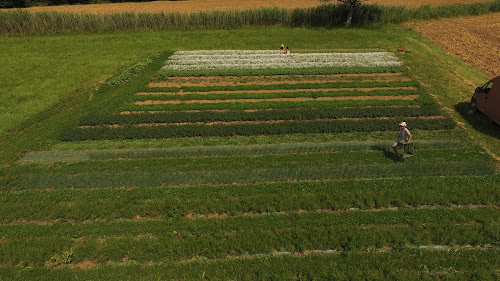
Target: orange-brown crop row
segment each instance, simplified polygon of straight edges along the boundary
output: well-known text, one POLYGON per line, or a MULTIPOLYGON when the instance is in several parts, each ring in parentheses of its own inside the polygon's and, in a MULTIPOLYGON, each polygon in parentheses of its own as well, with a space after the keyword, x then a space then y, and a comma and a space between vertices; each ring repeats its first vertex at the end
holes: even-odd
MULTIPOLYGON (((96 4, 82 5, 70 5, 46 7, 35 7, 27 8, 28 11, 54 11, 84 13, 96 13, 100 14, 111 13, 133 12, 154 13, 160 12, 171 13, 175 12, 188 13, 203 11, 222 10, 244 10, 258 8, 270 7, 287 8, 304 8, 317 6, 325 2, 318 0, 248 0, 244 1, 226 0, 187 0, 183 1, 162 1, 146 2, 124 3, 96 4)), ((431 5, 462 4, 481 2, 485 2, 485 0, 370 0, 365 3, 371 4, 388 5, 414 7, 418 7, 422 5, 431 5)), ((336 3, 336 1, 332 0, 331 3, 336 3)))

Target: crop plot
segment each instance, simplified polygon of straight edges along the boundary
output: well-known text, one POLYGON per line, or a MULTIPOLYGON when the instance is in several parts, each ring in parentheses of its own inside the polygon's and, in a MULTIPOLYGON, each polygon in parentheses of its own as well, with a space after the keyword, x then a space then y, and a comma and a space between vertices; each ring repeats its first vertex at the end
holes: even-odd
MULTIPOLYGON (((117 96, 96 95, 96 107, 59 137, 65 148, 56 145, 52 151, 34 151, 26 154, 11 169, 17 175, 7 179, 7 191, 13 195, 3 198, 0 211, 9 215, 2 218, 0 248, 0 264, 10 267, 23 264, 60 269, 90 262, 104 270, 107 264, 169 265, 163 272, 173 279, 196 279, 195 274, 207 272, 212 278, 233 279, 275 278, 290 279, 322 259, 321 263, 350 263, 349 272, 334 266, 308 273, 312 279, 333 276, 366 276, 365 266, 379 261, 387 269, 402 259, 414 260, 425 254, 427 262, 459 260, 447 276, 470 275, 482 265, 476 261, 486 255, 492 258, 483 261, 493 267, 498 255, 499 228, 497 204, 500 190, 490 187, 500 184, 494 161, 479 147, 473 144, 402 65, 395 55, 387 52, 299 53, 290 56, 271 51, 182 51, 169 56, 164 54, 136 77, 116 88, 117 96), (405 120, 415 138, 416 157, 400 159, 393 155, 391 143, 397 137, 398 123, 405 120), (280 266, 285 258, 298 266, 275 273, 255 264, 280 266), (239 270, 222 272, 216 268, 224 264, 239 270), (127 92, 127 83, 142 80, 140 85, 127 92), (363 264, 348 262, 350 254, 364 260, 363 264), (186 260, 196 266, 191 271, 182 267, 186 260), (36 243, 27 237, 37 234, 36 243), (22 193, 23 197, 23 208, 18 208, 22 193), (435 249, 454 249, 445 252, 435 249)), ((404 279, 416 270, 400 266, 397 273, 404 279)))

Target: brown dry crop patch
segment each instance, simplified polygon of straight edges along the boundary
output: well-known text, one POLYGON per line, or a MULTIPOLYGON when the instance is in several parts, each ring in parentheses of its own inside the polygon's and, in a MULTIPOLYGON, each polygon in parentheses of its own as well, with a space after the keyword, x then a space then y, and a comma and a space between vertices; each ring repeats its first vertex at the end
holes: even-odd
POLYGON ((298 102, 305 101, 324 101, 347 100, 413 100, 419 97, 419 95, 407 95, 403 96, 351 96, 331 97, 327 97, 309 98, 305 97, 295 98, 280 98, 258 99, 238 99, 216 100, 154 100, 138 101, 133 104, 140 105, 167 104, 178 104, 187 103, 185 104, 196 103, 202 104, 211 103, 234 103, 238 102, 247 103, 253 103, 265 101, 277 101, 275 102, 290 101, 298 102))
POLYGON ((196 77, 169 77, 166 81, 149 83, 149 87, 169 87, 192 86, 207 86, 250 85, 263 85, 286 84, 314 83, 323 82, 356 81, 364 82, 369 81, 387 82, 394 81, 411 81, 411 78, 407 77, 402 73, 376 73, 372 74, 340 74, 318 75, 280 75, 258 76, 226 76, 222 77, 218 76, 196 77))
POLYGON ((495 77, 500 75, 500 32, 500 13, 495 13, 486 15, 460 18, 435 20, 431 21, 409 23, 408 25, 412 27, 423 36, 452 55, 462 60, 466 63, 485 73, 490 77, 495 77))
MULTIPOLYGON (((216 10, 220 11, 237 10, 246 10, 258 8, 283 8, 287 9, 302 8, 308 8, 320 5, 322 1, 314 0, 289 0, 285 1, 279 0, 249 0, 245 1, 223 0, 187 0, 183 1, 160 1, 148 2, 96 4, 52 6, 46 7, 35 7, 25 8, 24 10, 35 12, 46 11, 81 13, 104 14, 129 12, 138 13, 191 13, 203 11, 211 11, 216 10)), ((455 4, 466 4, 480 2, 484 2, 484 0, 370 0, 369 4, 374 4, 394 6, 419 7, 423 5, 431 5, 433 6, 455 4)), ((336 1, 331 2, 336 4, 336 1)))
POLYGON ((81 269, 91 269, 99 265, 91 261, 82 261, 84 262, 80 262, 74 265, 73 267, 81 269))
POLYGON ((367 88, 332 88, 310 89, 289 89, 259 90, 240 90, 236 91, 226 90, 215 91, 199 92, 186 92, 182 91, 176 92, 139 92, 135 94, 140 95, 183 95, 196 94, 200 95, 217 94, 222 94, 245 93, 272 93, 295 92, 316 92, 339 91, 362 91, 364 92, 378 90, 399 90, 403 89, 410 90, 417 90, 417 87, 371 87, 367 88))

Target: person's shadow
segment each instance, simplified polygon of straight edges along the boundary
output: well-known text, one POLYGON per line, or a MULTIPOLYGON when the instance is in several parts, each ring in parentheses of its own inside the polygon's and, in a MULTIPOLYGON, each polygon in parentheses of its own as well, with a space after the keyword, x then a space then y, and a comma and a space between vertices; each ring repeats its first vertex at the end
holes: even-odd
MULTIPOLYGON (((404 161, 404 158, 399 157, 395 155, 393 149, 392 151, 392 147, 390 148, 384 148, 380 150, 382 150, 385 157, 391 160, 396 163, 396 162, 400 162, 404 161)), ((398 149, 399 153, 401 153, 401 149, 398 149)))

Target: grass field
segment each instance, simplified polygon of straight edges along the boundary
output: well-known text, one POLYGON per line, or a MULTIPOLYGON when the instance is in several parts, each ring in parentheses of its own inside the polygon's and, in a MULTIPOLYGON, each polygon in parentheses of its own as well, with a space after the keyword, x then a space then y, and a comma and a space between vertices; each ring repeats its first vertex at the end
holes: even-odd
POLYGON ((499 275, 499 194, 498 160, 494 153, 500 149, 498 127, 466 114, 465 101, 476 85, 483 83, 487 76, 453 57, 404 26, 381 25, 363 29, 253 28, 226 30, 138 32, 92 35, 68 35, 0 38, 0 49, 10 56, 0 56, 2 93, 5 115, 0 143, 0 278, 7 280, 94 280, 206 279, 227 280, 334 280, 416 280, 420 279, 495 280, 499 275), (415 156, 401 159, 394 156, 390 145, 397 136, 397 123, 407 120, 416 146, 415 156), (331 67, 305 67, 306 63, 330 61, 332 56, 345 64, 331 67), (291 47, 293 53, 288 57, 275 51, 282 42, 291 47), (258 68, 271 60, 276 68, 258 68), (254 70, 245 69, 250 56, 254 70), (234 50, 214 54, 211 50, 234 50), (412 50, 400 54, 398 48, 412 50))
MULTIPOLYGON (((158 1, 138 3, 122 3, 79 5, 70 5, 47 7, 36 7, 26 8, 26 10, 35 12, 42 11, 53 11, 83 13, 97 13, 101 14, 110 13, 130 12, 143 13, 154 13, 163 12, 170 13, 174 12, 185 13, 189 13, 202 11, 219 10, 227 11, 230 10, 243 10, 266 7, 270 8, 274 7, 291 9, 296 8, 305 8, 314 7, 323 3, 318 0, 291 0, 287 1, 267 0, 256 0, 235 2, 230 0, 188 0, 186 1, 158 1)), ((430 5, 434 6, 456 4, 467 4, 481 2, 485 0, 382 0, 371 0, 366 3, 373 4, 395 6, 402 6, 416 8, 425 5, 430 5)))

